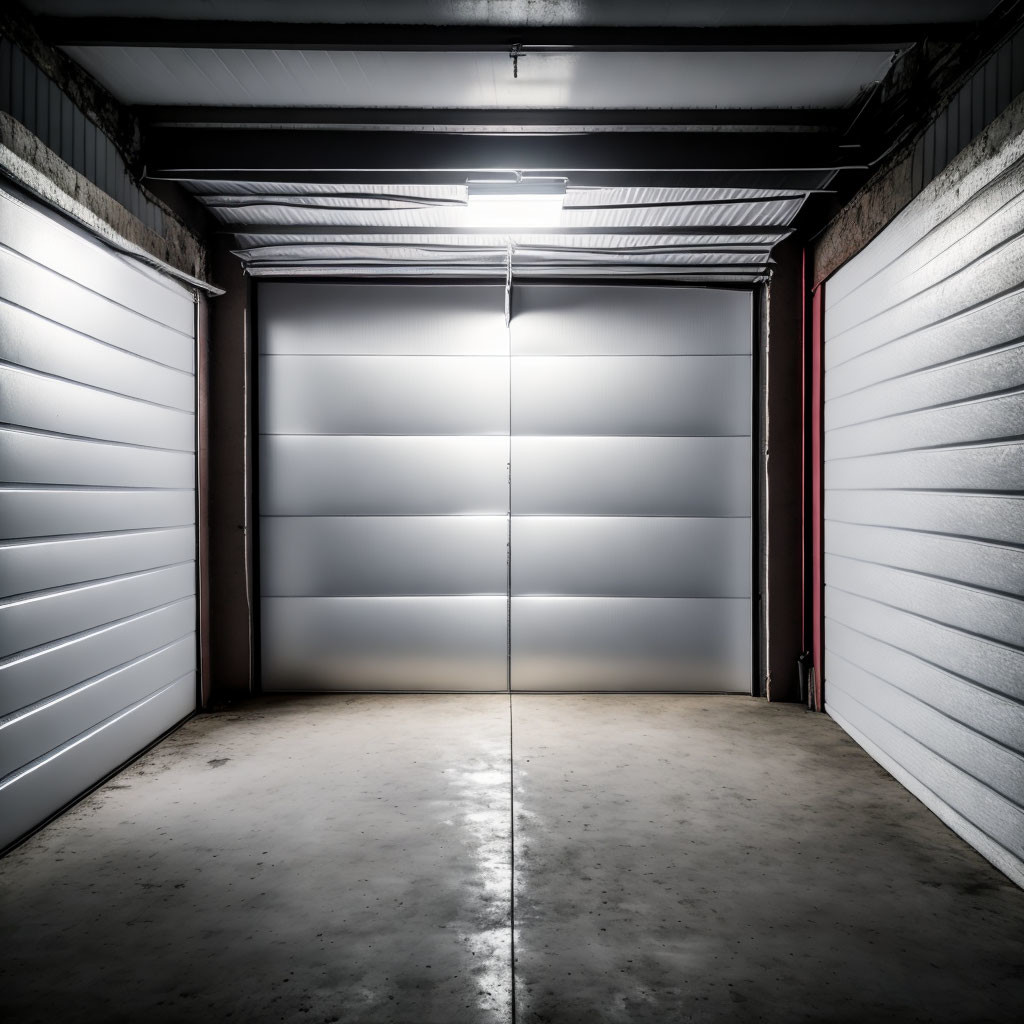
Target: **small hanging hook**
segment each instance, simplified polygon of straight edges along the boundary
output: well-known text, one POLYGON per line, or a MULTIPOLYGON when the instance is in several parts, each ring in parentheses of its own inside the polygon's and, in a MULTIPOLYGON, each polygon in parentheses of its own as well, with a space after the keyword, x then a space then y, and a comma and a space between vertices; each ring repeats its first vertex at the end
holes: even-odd
POLYGON ((510 50, 509 56, 513 63, 513 75, 514 79, 518 79, 518 61, 520 57, 526 55, 523 49, 523 45, 520 43, 514 43, 510 50))

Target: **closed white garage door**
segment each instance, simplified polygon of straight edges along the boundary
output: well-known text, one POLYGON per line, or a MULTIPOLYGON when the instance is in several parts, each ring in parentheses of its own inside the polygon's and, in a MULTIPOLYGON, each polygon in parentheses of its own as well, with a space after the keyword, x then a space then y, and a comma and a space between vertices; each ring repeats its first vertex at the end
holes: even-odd
POLYGON ((0 847, 15 840, 190 713, 196 705, 194 301, 187 291, 130 259, 116 254, 33 203, 0 191, 0 497, 0 847))
POLYGON ((267 689, 672 690, 749 692, 751 683, 751 296, 749 292, 703 289, 516 284, 512 327, 505 327, 501 286, 272 282, 259 289, 262 681, 267 689))
POLYGON ((827 283, 825 294, 825 666, 827 711, 955 829, 1020 882, 1024 875, 1024 443, 1024 161, 997 154, 951 190, 939 180, 827 283))

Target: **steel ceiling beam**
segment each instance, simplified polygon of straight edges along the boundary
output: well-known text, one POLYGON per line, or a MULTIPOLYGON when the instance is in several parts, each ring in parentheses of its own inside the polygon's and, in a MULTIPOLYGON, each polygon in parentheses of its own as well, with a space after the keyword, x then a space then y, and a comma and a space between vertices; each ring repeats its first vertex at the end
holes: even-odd
MULTIPOLYGON (((507 229, 466 226, 377 226, 357 225, 246 223, 221 223, 217 228, 218 232, 251 236, 333 236, 344 237, 385 236, 390 237, 445 236, 474 237, 508 234, 507 229)), ((515 228, 515 236, 604 236, 671 237, 720 237, 741 240, 745 237, 770 237, 778 241, 788 236, 793 231, 789 226, 707 225, 703 226, 688 225, 672 227, 639 227, 631 226, 609 227, 576 227, 556 226, 515 228)))
POLYGON ((502 176, 518 170, 528 175, 569 177, 570 184, 678 185, 696 174, 693 184, 803 190, 824 188, 837 169, 866 166, 857 148, 837 148, 832 136, 730 133, 635 133, 625 137, 606 133, 559 135, 508 135, 290 130, 156 128, 150 131, 143 153, 148 176, 155 179, 304 181, 463 184, 467 177, 502 176))
POLYGON ((850 114, 845 110, 811 108, 799 109, 509 109, 416 109, 293 107, 215 107, 140 105, 132 108, 146 128, 171 127, 196 128, 322 128, 378 130, 533 131, 622 131, 653 130, 676 131, 805 132, 834 131, 843 127, 850 114))
POLYGON ((972 22, 890 24, 701 26, 533 26, 350 24, 118 17, 39 17, 35 23, 41 36, 53 46, 168 47, 396 51, 507 51, 518 44, 521 53, 597 51, 619 52, 760 51, 887 51, 901 48, 922 39, 956 40, 972 22))
MULTIPOLYGON (((571 186, 594 188, 637 187, 670 188, 717 188, 794 190, 809 194, 835 191, 831 186, 838 170, 814 170, 740 169, 727 171, 715 170, 574 170, 571 176, 571 186)), ((330 171, 251 170, 245 173, 229 170, 207 170, 190 174, 151 166, 144 176, 151 179, 190 183, 239 182, 277 184, 281 183, 319 185, 465 185, 466 172, 457 170, 439 171, 366 171, 338 169, 330 171)))

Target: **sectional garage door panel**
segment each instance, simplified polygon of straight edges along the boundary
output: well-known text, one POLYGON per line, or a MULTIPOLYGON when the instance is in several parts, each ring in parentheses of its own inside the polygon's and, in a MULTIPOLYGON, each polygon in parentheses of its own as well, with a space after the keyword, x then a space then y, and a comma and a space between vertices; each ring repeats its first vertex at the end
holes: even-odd
POLYGON ((108 249, 33 202, 0 189, 0 400, 4 411, 0 447, 0 848, 43 820, 193 710, 196 696, 195 591, 195 302, 190 292, 108 249))
POLYGON ((509 337, 500 312, 505 304, 503 284, 407 284, 369 285, 364 282, 277 282, 259 290, 260 352, 271 355, 506 355, 509 337))
POLYGON ((62 434, 133 444, 140 446, 191 452, 194 447, 195 422, 193 414, 118 395, 99 389, 14 367, 0 366, 0 398, 6 419, 26 427, 62 434))
POLYGON ((751 482, 750 445, 749 437, 525 437, 512 437, 512 510, 514 515, 600 515, 621 516, 750 517, 751 482))
POLYGON ((193 373, 150 360, 139 359, 135 354, 98 341, 20 307, 0 302, 0 332, 5 340, 5 350, 11 362, 39 372, 72 379, 117 394, 148 401, 177 410, 195 411, 195 382, 193 373))
POLYGON ((517 284, 514 294, 512 349, 513 355, 628 355, 750 355, 751 314, 751 292, 695 288, 517 284))
POLYGON ((177 529, 136 532, 116 532, 31 541, 15 545, 0 545, 0 598, 44 590, 69 584, 83 583, 111 576, 119 576, 193 561, 195 549, 195 530, 189 526, 177 529))
POLYGON ((827 709, 943 818, 1013 877, 1024 880, 1024 789, 1024 497, 1023 341, 1024 243, 1021 221, 1024 162, 984 185, 976 172, 974 189, 951 214, 939 214, 927 191, 825 286, 825 676, 827 709))
POLYGON ((511 684, 513 690, 582 691, 642 691, 749 692, 751 671, 751 609, 749 599, 731 600, 531 596, 513 598, 511 618, 511 684))
POLYGON ((837 522, 830 525, 827 553, 842 552, 849 558, 864 562, 878 562, 895 569, 903 569, 946 580, 1011 593, 1024 592, 1024 550, 946 534, 902 529, 853 525, 837 522))
POLYGON ((512 432, 517 435, 587 435, 604 433, 609 423, 614 423, 617 434, 645 436, 726 435, 750 436, 750 356, 710 356, 637 358, 636 357, 514 357, 512 432))
MULTIPOLYGON (((4 202, 0 208, 0 231, 5 247, 11 249, 23 261, 29 261, 48 269, 56 276, 75 282, 112 306, 122 308, 151 323, 156 333, 163 327, 175 332, 184 340, 180 345, 186 353, 193 351, 189 339, 194 338, 194 305, 189 295, 180 287, 142 264, 100 248, 94 240, 68 227, 56 218, 41 217, 37 209, 27 204, 4 202)), ((154 333, 148 341, 162 336, 154 333)))
POLYGON ((110 442, 101 442, 83 438, 59 436, 0 426, 0 479, 18 484, 67 485, 90 487, 124 487, 128 488, 189 490, 194 487, 195 453, 144 448, 110 442))
POLYGON ((385 596, 397 594, 412 596, 480 594, 504 596, 507 582, 507 524, 505 516, 406 516, 354 517, 267 517, 262 524, 264 559, 261 566, 261 590, 266 597, 325 596, 385 596))
POLYGON ((519 284, 512 327, 510 680, 512 689, 749 691, 751 683, 751 502, 752 310, 750 293, 632 286, 602 288, 519 284))
POLYGON ((503 689, 749 691, 751 683, 751 515, 752 301, 744 291, 631 286, 599 287, 514 283, 512 323, 504 325, 504 290, 488 287, 261 283, 259 287, 262 678, 267 689, 472 690, 503 689))
POLYGON ((515 516, 512 525, 511 585, 513 598, 524 595, 565 595, 622 597, 689 597, 748 598, 751 561, 750 522, 741 518, 613 517, 607 516, 515 516))
POLYGON ((407 437, 266 435, 261 438, 261 515, 455 515, 506 514, 508 502, 508 437, 407 437))
POLYGON ((888 490, 899 492, 924 490, 928 491, 977 493, 992 492, 1009 496, 1024 489, 1024 463, 1021 459, 1019 442, 998 442, 994 443, 876 454, 872 456, 827 460, 824 469, 825 492, 888 490))
POLYGON ((834 398, 829 404, 826 428, 831 430, 907 414, 1003 391, 1008 388, 1024 388, 1024 348, 1017 343, 967 359, 914 374, 907 380, 903 376, 859 389, 847 395, 834 398))
POLYGON ((23 769, 0 781, 0 803, 3 807, 4 837, 15 838, 36 826, 44 815, 57 810, 80 794, 84 787, 102 778, 130 758, 169 728, 190 714, 195 708, 196 682, 193 674, 169 683, 152 694, 65 743, 44 757, 36 759, 23 769))
POLYGON ((260 285, 261 575, 262 684, 269 690, 503 690, 507 684, 508 450, 509 370, 502 287, 272 283, 260 285))
POLYGON ((98 677, 114 666, 126 665, 183 638, 193 645, 196 616, 196 604, 194 596, 123 618, 105 626, 75 634, 50 644, 34 648, 5 660, 0 666, 0 715, 5 716, 31 704, 46 700, 84 680, 98 677))
POLYGON ((504 357, 399 356, 266 356, 261 367, 261 431, 266 434, 455 435, 507 435, 508 360, 504 357))
POLYGON ((1024 532, 1024 496, 996 495, 918 491, 863 490, 842 492, 832 491, 826 495, 825 516, 830 523, 860 524, 891 527, 897 529, 915 528, 926 532, 1015 543, 1024 532))
POLYGON ((119 490, 92 488, 88 490, 52 488, 41 490, 3 487, 0 491, 0 518, 4 536, 10 539, 101 532, 109 530, 123 531, 195 526, 195 499, 192 490, 119 490))
POLYGON ((340 597, 262 598, 261 630, 263 639, 262 669, 264 685, 271 690, 493 691, 506 689, 507 653, 507 601, 505 595, 495 596, 427 597, 340 597))
POLYGON ((44 711, 19 717, 0 730, 0 778, 33 760, 40 752, 54 750, 69 737, 77 734, 83 721, 100 722, 152 694, 153 679, 190 679, 195 686, 195 654, 193 637, 187 636, 164 647, 148 652, 139 658, 110 670, 55 695, 44 711))
MULTIPOLYGON (((887 391, 912 395, 917 389, 928 386, 926 375, 912 376, 918 371, 960 361, 968 357, 1019 341, 1024 333, 1024 290, 1014 290, 1008 294, 998 296, 959 314, 885 343, 884 359, 872 358, 870 353, 845 363, 842 374, 836 374, 831 387, 828 415, 833 415, 845 405, 839 399, 847 395, 852 396, 873 385, 881 384, 887 391), (969 329, 964 331, 965 323, 969 323, 969 329)), ((942 368, 959 382, 962 378, 950 365, 942 368)), ((856 396, 849 400, 856 406, 856 396)))
MULTIPOLYGON (((61 323, 76 333, 154 361, 190 373, 194 371, 194 342, 189 336, 166 324, 155 321, 136 309, 123 306, 73 280, 55 273, 45 264, 36 264, 6 249, 0 249, 0 301, 14 305, 46 319, 58 308, 61 323)), ((123 271, 112 267, 111 272, 115 275, 123 271)))

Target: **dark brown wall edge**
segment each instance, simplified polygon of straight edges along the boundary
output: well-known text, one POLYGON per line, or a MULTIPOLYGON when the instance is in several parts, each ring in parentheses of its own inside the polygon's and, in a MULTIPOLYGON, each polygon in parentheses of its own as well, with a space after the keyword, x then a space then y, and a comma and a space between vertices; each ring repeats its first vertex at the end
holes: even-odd
POLYGON ((767 329, 762 370, 765 401, 763 442, 766 468, 762 532, 765 542, 764 612, 768 645, 762 669, 764 676, 764 693, 770 701, 789 701, 798 699, 797 659, 802 649, 801 584, 802 454, 801 450, 802 382, 802 328, 803 248, 798 241, 788 240, 772 250, 775 263, 768 295, 767 329))
POLYGON ((209 393, 216 398, 210 403, 207 415, 209 456, 209 557, 208 561, 210 666, 213 702, 248 696, 253 687, 253 618, 256 612, 253 588, 253 554, 250 536, 252 513, 251 433, 252 411, 250 407, 248 291, 242 269, 226 240, 220 237, 211 252, 212 276, 227 289, 226 294, 210 301, 209 393))

